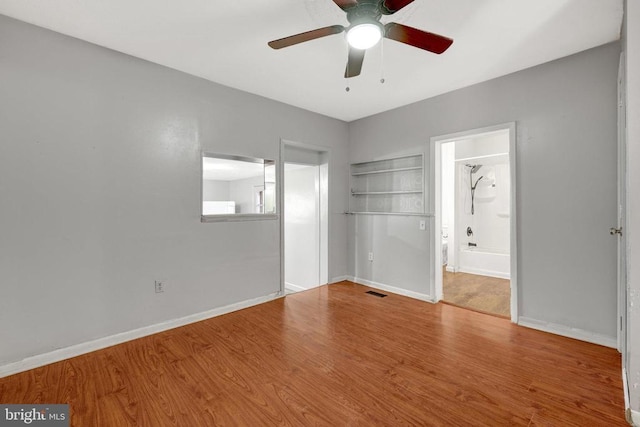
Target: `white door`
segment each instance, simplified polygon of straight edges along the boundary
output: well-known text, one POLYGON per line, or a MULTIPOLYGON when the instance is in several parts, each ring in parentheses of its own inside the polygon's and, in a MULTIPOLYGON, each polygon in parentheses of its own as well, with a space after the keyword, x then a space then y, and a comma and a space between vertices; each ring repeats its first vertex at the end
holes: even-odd
POLYGON ((284 270, 285 288, 291 291, 298 291, 316 287, 321 284, 320 269, 320 181, 320 166, 285 163, 284 168, 284 232, 285 266, 284 270))

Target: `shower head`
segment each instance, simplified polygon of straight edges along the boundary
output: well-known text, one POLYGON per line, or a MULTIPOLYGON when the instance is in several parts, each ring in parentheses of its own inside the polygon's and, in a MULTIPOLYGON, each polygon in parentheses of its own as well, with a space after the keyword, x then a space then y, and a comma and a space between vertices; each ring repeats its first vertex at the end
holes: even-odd
POLYGON ((481 164, 471 165, 472 164, 467 164, 464 166, 471 168, 470 173, 476 173, 482 166, 481 164))

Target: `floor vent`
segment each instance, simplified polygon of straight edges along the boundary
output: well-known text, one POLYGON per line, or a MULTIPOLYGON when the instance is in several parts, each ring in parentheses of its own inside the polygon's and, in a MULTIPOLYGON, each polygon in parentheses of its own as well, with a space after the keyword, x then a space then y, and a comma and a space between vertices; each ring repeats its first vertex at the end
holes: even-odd
POLYGON ((369 294, 382 298, 388 296, 385 294, 374 291, 369 290, 371 291, 366 291, 367 294, 369 294))

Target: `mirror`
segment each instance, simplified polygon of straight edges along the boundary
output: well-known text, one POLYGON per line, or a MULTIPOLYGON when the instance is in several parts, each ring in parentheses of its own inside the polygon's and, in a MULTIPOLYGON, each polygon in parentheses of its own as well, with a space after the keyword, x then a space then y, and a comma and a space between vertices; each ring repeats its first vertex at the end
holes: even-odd
POLYGON ((271 160, 239 156, 204 153, 202 157, 202 216, 203 220, 232 216, 236 216, 240 218, 255 219, 263 218, 270 215, 274 218, 276 211, 276 172, 275 161, 271 160))

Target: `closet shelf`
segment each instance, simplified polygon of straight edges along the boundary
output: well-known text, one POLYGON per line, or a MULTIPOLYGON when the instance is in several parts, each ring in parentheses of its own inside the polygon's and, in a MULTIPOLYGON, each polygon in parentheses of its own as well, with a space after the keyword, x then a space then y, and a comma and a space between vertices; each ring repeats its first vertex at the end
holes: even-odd
POLYGON ((377 170, 362 172, 354 172, 350 175, 354 176, 358 176, 375 174, 388 173, 407 171, 418 170, 422 170, 422 167, 407 167, 405 168, 395 168, 391 169, 377 170))
POLYGON ((425 216, 424 207, 424 160, 422 154, 411 155, 375 161, 351 164, 351 186, 350 209, 353 214, 366 215, 388 215, 425 216))
POLYGON ((362 192, 354 192, 350 193, 354 196, 363 195, 391 195, 412 194, 420 194, 423 192, 420 190, 409 190, 405 191, 384 191, 362 192))
POLYGON ((396 212, 368 212, 356 211, 354 212, 348 212, 348 214, 355 215, 382 215, 405 216, 410 216, 429 217, 433 217, 435 214, 430 213, 396 212))

